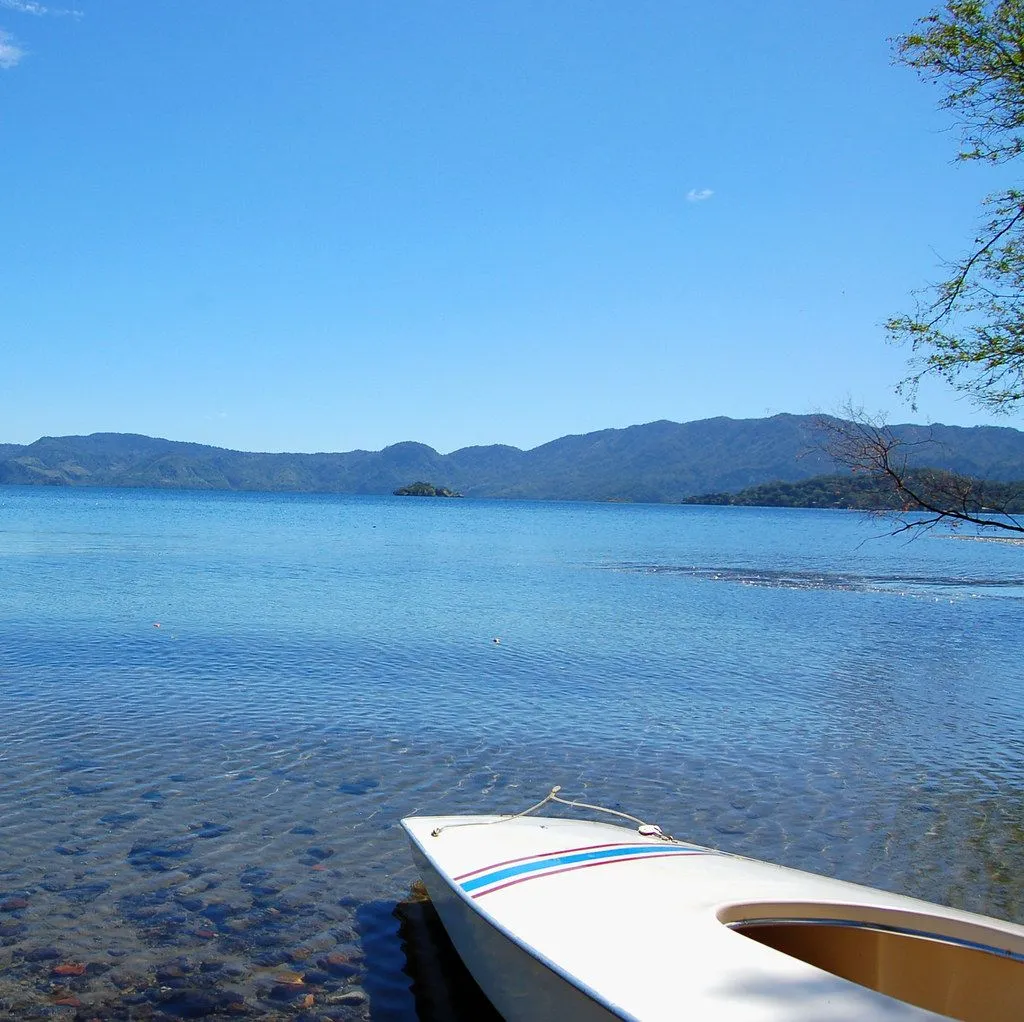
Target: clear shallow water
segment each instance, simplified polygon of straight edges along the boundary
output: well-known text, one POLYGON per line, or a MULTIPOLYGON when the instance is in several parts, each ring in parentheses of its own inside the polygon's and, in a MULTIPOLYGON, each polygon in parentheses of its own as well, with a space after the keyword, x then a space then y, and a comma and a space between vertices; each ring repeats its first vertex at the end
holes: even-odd
MULTIPOLYGON (((0 1018, 193 1018, 233 1004, 242 1017, 415 1019, 418 1010, 406 969, 420 939, 391 914, 416 879, 397 822, 406 813, 517 810, 560 782, 567 792, 644 816, 689 839, 1021 921, 1024 917, 1024 690, 1020 679, 1024 547, 925 535, 911 543, 852 513, 788 510, 6 488, 0 488, 0 1018), (66 964, 86 966, 83 976, 54 976, 66 964)), ((423 984, 462 981, 443 974, 416 978, 424 1017, 423 984)))

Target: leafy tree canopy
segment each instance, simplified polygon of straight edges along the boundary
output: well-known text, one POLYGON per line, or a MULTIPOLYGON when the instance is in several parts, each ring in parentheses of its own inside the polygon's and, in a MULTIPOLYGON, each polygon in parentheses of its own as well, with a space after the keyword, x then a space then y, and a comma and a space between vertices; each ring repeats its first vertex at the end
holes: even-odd
MULTIPOLYGON (((913 346, 912 372, 899 387, 913 402, 919 381, 928 374, 940 377, 981 404, 1000 411, 1013 411, 1024 398, 1024 189, 1008 188, 987 197, 983 222, 967 256, 948 265, 948 278, 920 296, 914 313, 892 317, 885 326, 891 339, 913 346)), ((914 31, 897 41, 897 59, 945 90, 942 106, 952 112, 961 130, 960 160, 980 160, 999 165, 1018 158, 1024 151, 1024 0, 948 0, 944 7, 919 21, 914 31)))

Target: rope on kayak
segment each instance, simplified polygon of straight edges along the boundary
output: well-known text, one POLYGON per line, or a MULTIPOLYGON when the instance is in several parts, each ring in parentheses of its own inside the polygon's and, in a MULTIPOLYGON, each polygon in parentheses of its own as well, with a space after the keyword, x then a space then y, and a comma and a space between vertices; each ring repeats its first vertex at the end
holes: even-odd
POLYGON ((611 815, 627 820, 638 825, 638 831, 642 836, 658 838, 667 841, 675 841, 676 839, 664 833, 658 825, 648 823, 634 816, 610 808, 561 798, 558 793, 562 790, 560 785, 555 785, 543 799, 526 809, 514 814, 504 814, 493 820, 481 821, 469 821, 445 825, 434 829, 430 836, 437 837, 445 830, 458 827, 491 825, 505 822, 524 817, 535 812, 549 803, 557 803, 571 808, 584 809, 611 815))

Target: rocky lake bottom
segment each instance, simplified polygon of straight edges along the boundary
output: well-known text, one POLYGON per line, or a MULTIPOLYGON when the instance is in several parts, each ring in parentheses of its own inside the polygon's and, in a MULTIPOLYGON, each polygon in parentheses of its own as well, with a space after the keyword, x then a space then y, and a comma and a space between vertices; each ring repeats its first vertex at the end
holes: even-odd
MULTIPOLYGON (((65 758, 37 768, 27 784, 23 764, 12 764, 10 750, 0 758, 0 795, 5 849, 19 854, 0 858, 0 1017, 13 1019, 156 1020, 221 1017, 319 1021, 417 1017, 406 950, 412 941, 431 944, 430 958, 448 954, 446 940, 403 854, 391 816, 382 815, 382 777, 361 774, 327 780, 313 771, 318 749, 287 749, 274 735, 252 735, 246 745, 255 765, 236 768, 225 755, 214 778, 195 768, 210 765, 187 755, 189 742, 135 755, 69 734, 68 745, 92 745, 95 757, 65 758), (174 771, 175 754, 191 769, 174 771)), ((472 987, 456 960, 446 960, 445 976, 425 979, 427 986, 472 987)), ((443 1002, 466 995, 450 990, 436 996, 443 1002)))

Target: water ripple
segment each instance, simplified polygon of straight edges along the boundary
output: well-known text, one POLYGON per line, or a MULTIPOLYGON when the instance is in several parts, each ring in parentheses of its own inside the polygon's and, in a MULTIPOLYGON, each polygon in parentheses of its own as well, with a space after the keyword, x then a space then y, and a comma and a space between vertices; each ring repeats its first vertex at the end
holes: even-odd
MULTIPOLYGON (((331 1018, 416 1017, 399 926, 392 912, 417 878, 396 821, 408 813, 516 811, 560 783, 569 794, 656 820, 672 833, 716 846, 1022 921, 1024 916, 1024 691, 1020 688, 1019 549, 996 543, 864 547, 854 517, 719 510, 465 503, 453 519, 434 506, 324 498, 43 494, 6 491, 0 534, 0 904, 0 1018, 54 1018, 56 989, 101 1018, 127 1018, 138 1004, 153 1011, 241 1010, 293 1018, 308 997, 331 1018), (83 975, 54 976, 55 964, 84 967, 83 975)), ((465 984, 451 963, 430 981, 465 984)))

